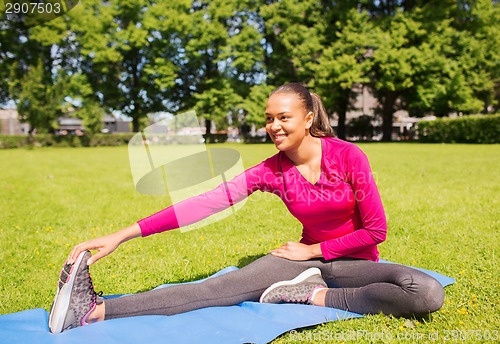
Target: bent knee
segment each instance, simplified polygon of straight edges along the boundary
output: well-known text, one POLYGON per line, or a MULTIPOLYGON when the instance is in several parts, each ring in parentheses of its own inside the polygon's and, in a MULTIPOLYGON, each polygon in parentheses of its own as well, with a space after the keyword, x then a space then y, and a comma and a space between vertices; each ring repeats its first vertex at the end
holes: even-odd
POLYGON ((435 278, 430 277, 421 285, 421 289, 417 296, 417 301, 418 305, 415 310, 414 314, 426 314, 434 312, 440 309, 444 302, 444 288, 435 278))
POLYGON ((427 295, 428 295, 426 300, 429 310, 429 312, 434 312, 440 309, 442 306, 444 302, 444 289, 440 282, 439 283, 436 279, 432 279, 432 281, 428 287, 427 295))

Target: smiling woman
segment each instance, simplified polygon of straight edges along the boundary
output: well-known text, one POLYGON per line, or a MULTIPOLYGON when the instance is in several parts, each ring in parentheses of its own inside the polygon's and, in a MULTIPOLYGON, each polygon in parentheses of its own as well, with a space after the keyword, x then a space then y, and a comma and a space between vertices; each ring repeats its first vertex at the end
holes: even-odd
POLYGON ((397 316, 422 315, 438 310, 443 303, 444 293, 441 284, 433 278, 417 270, 396 264, 378 263, 378 244, 385 240, 387 227, 383 206, 366 156, 357 146, 333 137, 321 100, 302 85, 293 83, 278 88, 269 97, 266 108, 266 128, 279 152, 211 191, 185 200, 148 217, 118 232, 82 243, 74 247, 62 272, 49 321, 51 331, 55 333, 102 320, 143 315, 171 315, 205 307, 234 305, 244 301, 279 302, 297 302, 331 307, 366 314, 382 313, 397 316), (121 244, 133 238, 163 232, 196 222, 227 208, 228 194, 235 204, 257 191, 269 192, 279 196, 288 209, 303 225, 301 242, 287 242, 241 269, 195 284, 179 285, 114 299, 102 300, 96 294, 88 272, 88 266, 111 253, 121 244), (93 257, 88 250, 99 250, 93 257), (179 214, 185 220, 180 225, 179 214))
POLYGON ((318 95, 311 93, 302 85, 295 83, 283 85, 271 93, 266 106, 266 130, 278 149, 283 152, 288 152, 288 156, 295 164, 303 177, 313 185, 318 181, 321 173, 321 145, 318 137, 333 137, 334 135, 322 102, 318 95), (303 135, 307 131, 310 135, 303 135))
POLYGON ((270 94, 266 109, 266 129, 270 135, 276 132, 276 128, 271 125, 275 122, 277 116, 280 121, 288 122, 289 118, 302 113, 305 124, 305 128, 309 130, 310 137, 334 137, 333 130, 329 123, 329 119, 321 99, 316 93, 310 92, 300 84, 296 83, 290 83, 279 87, 270 94), (283 111, 277 113, 275 111, 283 111))

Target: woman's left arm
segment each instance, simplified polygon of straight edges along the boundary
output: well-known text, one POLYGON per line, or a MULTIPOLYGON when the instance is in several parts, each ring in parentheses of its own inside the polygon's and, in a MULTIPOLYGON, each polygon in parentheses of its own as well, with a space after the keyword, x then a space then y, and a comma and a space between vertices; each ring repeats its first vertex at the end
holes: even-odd
POLYGON ((347 165, 347 181, 351 184, 356 202, 357 208, 361 221, 361 227, 353 232, 338 238, 321 242, 320 246, 323 256, 327 260, 343 257, 360 250, 369 246, 374 246, 382 242, 386 239, 387 227, 386 217, 382 202, 373 175, 368 159, 358 146, 353 145, 346 155, 347 165))

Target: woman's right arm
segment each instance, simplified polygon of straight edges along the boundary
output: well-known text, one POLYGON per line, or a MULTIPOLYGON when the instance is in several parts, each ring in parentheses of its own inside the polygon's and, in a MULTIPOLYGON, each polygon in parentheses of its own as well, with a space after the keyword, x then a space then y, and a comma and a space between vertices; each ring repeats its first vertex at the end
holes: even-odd
POLYGON ((263 190, 263 179, 266 173, 266 168, 262 163, 249 169, 238 175, 231 180, 223 183, 214 189, 196 196, 191 197, 179 202, 145 218, 138 222, 142 232, 143 237, 190 225, 222 211, 245 199, 256 190, 263 190))
POLYGON ((253 192, 262 188, 263 182, 263 178, 267 170, 262 163, 252 168, 248 169, 230 181, 222 184, 210 191, 200 195, 189 198, 174 205, 168 207, 156 213, 141 220, 134 224, 115 233, 109 235, 84 242, 74 247, 69 256, 67 263, 71 264, 75 262, 79 254, 86 250, 96 250, 100 251, 89 259, 88 264, 89 265, 113 252, 119 245, 133 238, 146 236, 185 226, 198 221, 225 209, 249 196, 253 192))
POLYGON ((74 247, 69 256, 67 263, 73 264, 80 253, 86 250, 96 250, 100 251, 90 258, 87 264, 89 265, 106 256, 113 252, 119 245, 133 238, 141 236, 145 236, 170 230, 196 222, 228 207, 231 205, 228 201, 228 189, 237 201, 241 200, 248 195, 244 175, 238 177, 227 183, 221 185, 213 190, 197 196, 192 197, 164 209, 139 221, 135 224, 109 235, 84 242, 74 247))
POLYGON ((138 224, 136 223, 119 231, 106 236, 93 239, 82 243, 74 247, 71 252, 67 261, 68 264, 73 264, 80 253, 86 250, 97 250, 98 252, 90 258, 87 264, 89 265, 113 252, 119 245, 131 239, 141 236, 141 230, 138 224))

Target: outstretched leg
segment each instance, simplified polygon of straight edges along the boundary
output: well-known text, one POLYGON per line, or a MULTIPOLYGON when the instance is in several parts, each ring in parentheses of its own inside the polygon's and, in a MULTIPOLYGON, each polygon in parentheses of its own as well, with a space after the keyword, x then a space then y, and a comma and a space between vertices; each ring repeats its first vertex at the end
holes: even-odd
POLYGON ((294 261, 267 255, 238 270, 197 283, 178 285, 108 300, 98 302, 87 270, 81 267, 85 265, 82 260, 71 274, 74 278, 65 278, 59 284, 72 291, 66 295, 56 295, 56 301, 67 300, 69 307, 55 307, 51 314, 52 323, 56 323, 58 319, 70 325, 57 328, 54 333, 76 326, 81 326, 87 323, 109 319, 143 315, 172 315, 206 307, 235 305, 245 301, 257 301, 261 295, 268 287, 277 282, 292 279, 311 267, 318 267, 329 288, 322 292, 318 292, 313 301, 317 304, 364 314, 384 313, 396 316, 423 315, 437 310, 443 305, 444 293, 441 283, 422 272, 402 265, 378 263, 365 260, 340 260, 326 261, 319 259, 304 261, 294 261), (80 302, 81 297, 88 295, 93 299, 90 301, 80 302), (80 318, 76 317, 77 321, 71 315, 75 312, 80 313, 80 318), (83 280, 72 286, 71 280, 83 280), (64 312, 55 312, 60 308, 64 308, 64 312))
POLYGON ((281 280, 291 279, 311 266, 306 262, 300 263, 269 255, 260 258, 239 270, 233 271, 223 275, 210 278, 200 283, 182 284, 113 299, 105 300, 105 320, 109 319, 143 315, 171 315, 211 306, 224 306, 235 305, 245 301, 257 301, 264 290, 272 284, 281 280))

